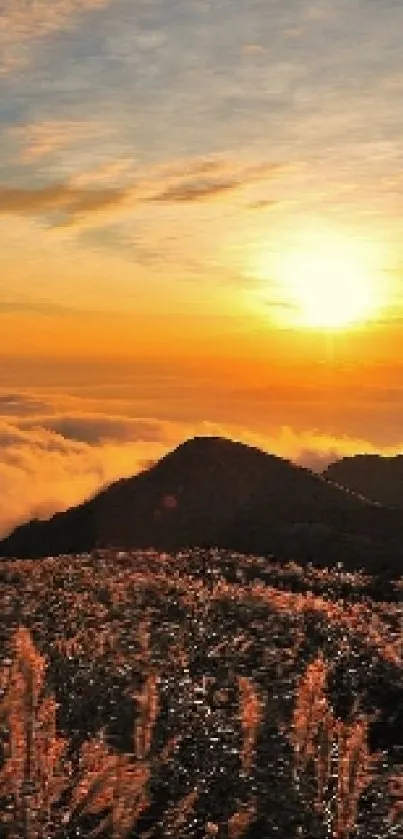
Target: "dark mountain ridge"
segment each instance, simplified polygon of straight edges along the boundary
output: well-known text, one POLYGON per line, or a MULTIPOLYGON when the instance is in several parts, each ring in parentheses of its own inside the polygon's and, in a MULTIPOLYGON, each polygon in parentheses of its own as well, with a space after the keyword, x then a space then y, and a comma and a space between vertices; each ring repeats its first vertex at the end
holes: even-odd
POLYGON ((365 496, 370 499, 375 500, 387 506, 403 508, 403 454, 387 457, 376 454, 360 454, 354 456, 346 457, 329 465, 323 473, 325 478, 365 496))
POLYGON ((326 565, 341 561, 347 566, 401 573, 403 565, 403 524, 400 513, 359 497, 309 470, 250 446, 217 437, 199 437, 184 442, 149 469, 133 477, 117 481, 86 502, 54 516, 48 521, 32 521, 17 528, 0 543, 0 556, 17 557, 34 557, 85 552, 99 547, 132 548, 152 547, 158 550, 173 551, 194 546, 226 548, 242 552, 275 554, 279 559, 294 559, 326 565))

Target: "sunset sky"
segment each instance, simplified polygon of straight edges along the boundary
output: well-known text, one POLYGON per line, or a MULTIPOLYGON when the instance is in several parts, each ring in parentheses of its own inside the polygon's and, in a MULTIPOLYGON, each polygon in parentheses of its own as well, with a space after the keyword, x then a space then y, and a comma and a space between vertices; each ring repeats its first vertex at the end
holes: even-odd
POLYGON ((79 501, 113 478, 133 473, 189 435, 214 433, 236 437, 316 468, 344 453, 363 451, 397 452, 403 446, 403 144, 403 4, 398 0, 29 0, 6 0, 0 4, 0 534, 30 515, 45 515, 79 501))

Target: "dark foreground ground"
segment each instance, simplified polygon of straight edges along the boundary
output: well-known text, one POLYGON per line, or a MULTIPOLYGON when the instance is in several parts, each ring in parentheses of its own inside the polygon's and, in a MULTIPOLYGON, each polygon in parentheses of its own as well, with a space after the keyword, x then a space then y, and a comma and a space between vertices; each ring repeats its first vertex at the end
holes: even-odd
POLYGON ((83 837, 209 837, 344 839, 355 837, 370 839, 403 836, 403 798, 402 581, 383 583, 363 574, 278 564, 266 558, 197 549, 171 556, 150 551, 118 552, 100 551, 87 555, 0 562, 0 837, 27 839, 83 837))

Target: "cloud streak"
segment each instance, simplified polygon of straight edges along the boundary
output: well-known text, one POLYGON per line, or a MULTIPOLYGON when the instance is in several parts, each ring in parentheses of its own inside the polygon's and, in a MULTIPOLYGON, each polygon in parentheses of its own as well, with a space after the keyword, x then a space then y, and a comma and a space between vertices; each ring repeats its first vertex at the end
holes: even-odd
POLYGON ((229 192, 240 192, 257 183, 274 179, 284 168, 276 164, 242 165, 234 161, 196 159, 181 170, 177 166, 158 168, 138 179, 137 183, 120 188, 107 188, 88 186, 78 186, 71 182, 62 182, 39 187, 25 188, 0 185, 0 215, 17 215, 30 217, 62 215, 62 221, 58 220, 54 224, 74 224, 101 213, 112 212, 118 208, 133 209, 144 203, 186 203, 193 204, 219 198, 229 192))
MULTIPOLYGON (((120 417, 79 414, 75 416, 66 415, 51 417, 41 417, 40 422, 40 427, 51 433, 55 433, 70 441, 92 445, 113 441, 123 443, 135 442, 140 443, 150 443, 163 442, 165 438, 164 425, 156 420, 138 419, 132 419, 124 417, 120 417)), ((25 428, 31 423, 25 422, 25 428)))
POLYGON ((7 138, 20 146, 19 162, 25 164, 36 164, 54 153, 82 143, 89 139, 97 137, 103 126, 92 121, 78 120, 55 120, 50 119, 11 127, 6 133, 7 138))
POLYGON ((8 392, 0 393, 0 419, 8 416, 22 418, 34 414, 43 413, 49 407, 47 402, 35 396, 17 391, 12 391, 8 392))
POLYGON ((121 203, 125 200, 126 195, 125 191, 102 189, 81 189, 73 187, 66 183, 59 183, 37 188, 19 188, 0 186, 0 215, 17 215, 33 217, 51 213, 60 212, 72 217, 80 215, 93 214, 121 203))
POLYGON ((218 165, 215 172, 213 166, 213 176, 208 176, 208 168, 206 174, 198 168, 195 173, 196 177, 184 177, 164 188, 160 191, 150 196, 150 201, 180 203, 192 203, 209 200, 219 197, 226 193, 245 189, 255 184, 272 178, 279 174, 283 168, 275 164, 265 164, 241 167, 233 167, 232 172, 229 164, 222 163, 221 170, 218 165))

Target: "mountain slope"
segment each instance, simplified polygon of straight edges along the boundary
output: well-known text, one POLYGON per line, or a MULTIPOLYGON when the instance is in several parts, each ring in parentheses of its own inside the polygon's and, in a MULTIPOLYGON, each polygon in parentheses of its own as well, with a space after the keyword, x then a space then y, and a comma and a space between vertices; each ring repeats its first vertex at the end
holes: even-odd
POLYGON ((330 465, 323 473, 324 477, 365 496, 370 499, 377 501, 385 505, 403 508, 403 455, 384 457, 377 455, 362 454, 350 457, 346 457, 330 465))
POLYGON ((324 564, 341 560, 347 565, 397 565, 403 560, 403 527, 400 514, 357 497, 310 471, 252 447, 220 438, 200 438, 184 442, 147 471, 131 478, 118 481, 87 502, 55 516, 47 522, 32 522, 18 528, 0 544, 0 555, 28 557, 87 551, 97 547, 153 547, 160 550, 175 550, 191 546, 215 546, 260 553, 275 553, 280 558, 308 559, 324 564))

